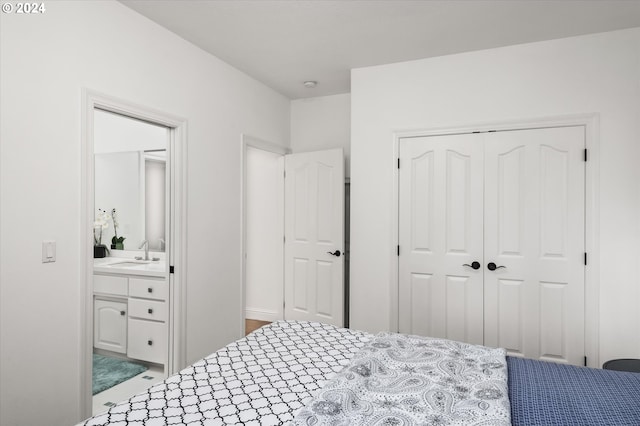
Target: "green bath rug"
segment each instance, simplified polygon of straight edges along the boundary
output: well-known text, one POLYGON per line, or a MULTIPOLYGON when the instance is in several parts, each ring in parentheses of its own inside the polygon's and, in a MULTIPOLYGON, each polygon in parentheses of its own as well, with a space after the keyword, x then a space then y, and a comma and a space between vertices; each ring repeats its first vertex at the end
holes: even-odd
POLYGON ((129 379, 149 369, 144 365, 116 358, 93 354, 93 395, 97 394, 129 379))

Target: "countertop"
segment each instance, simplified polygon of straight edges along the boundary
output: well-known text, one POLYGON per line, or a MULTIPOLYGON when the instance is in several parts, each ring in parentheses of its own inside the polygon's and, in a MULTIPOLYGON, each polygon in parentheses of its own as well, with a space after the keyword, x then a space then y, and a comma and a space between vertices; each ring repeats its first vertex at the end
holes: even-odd
POLYGON ((153 261, 147 261, 121 257, 106 257, 104 258, 94 258, 94 264, 93 271, 99 273, 126 275, 148 276, 157 277, 165 277, 167 274, 167 267, 164 259, 153 261))

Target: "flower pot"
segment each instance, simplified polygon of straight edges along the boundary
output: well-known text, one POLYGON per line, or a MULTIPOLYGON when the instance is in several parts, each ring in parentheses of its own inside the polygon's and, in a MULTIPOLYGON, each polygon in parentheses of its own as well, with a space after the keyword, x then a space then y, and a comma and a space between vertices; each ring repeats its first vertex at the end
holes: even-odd
POLYGON ((102 258, 106 257, 107 250, 106 246, 102 245, 95 245, 94 248, 94 258, 102 258))
POLYGON ((120 250, 124 250, 124 244, 122 243, 116 243, 115 245, 115 249, 120 250))

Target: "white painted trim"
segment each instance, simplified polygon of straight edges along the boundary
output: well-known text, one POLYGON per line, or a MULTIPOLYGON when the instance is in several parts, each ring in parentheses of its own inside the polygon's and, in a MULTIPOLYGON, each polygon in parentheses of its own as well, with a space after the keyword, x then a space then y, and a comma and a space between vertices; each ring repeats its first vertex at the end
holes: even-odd
POLYGON ((245 310, 245 318, 254 320, 274 322, 281 319, 281 313, 277 312, 258 309, 247 307, 245 310))
POLYGON ((599 187, 600 165, 599 114, 593 113, 531 119, 512 120, 501 122, 480 123, 446 127, 394 131, 392 135, 393 163, 391 203, 392 207, 391 218, 391 240, 390 244, 392 248, 390 260, 391 267, 390 286, 390 315, 389 324, 390 330, 398 331, 399 313, 398 299, 399 273, 398 269, 399 265, 398 258, 395 248, 399 243, 398 192, 398 169, 396 165, 399 157, 399 144, 401 139, 405 138, 470 133, 475 131, 484 132, 492 130, 501 131, 576 126, 585 126, 585 145, 588 151, 588 161, 586 166, 585 187, 585 249, 588 254, 588 264, 585 269, 585 352, 589 367, 599 368, 601 364, 599 346, 599 316, 600 232, 600 214, 599 187))
MULTIPOLYGON (((241 133, 240 141, 241 155, 241 198, 241 233, 240 237, 241 293, 241 301, 243 309, 241 311, 242 336, 246 334, 245 324, 246 312, 245 314, 246 298, 246 224, 247 214, 245 208, 247 203, 246 196, 247 164, 246 165, 247 147, 251 147, 283 156, 291 153, 291 149, 241 133)), ((283 177, 283 189, 284 187, 284 175, 283 177)), ((283 244, 283 254, 284 252, 284 242, 283 244)), ((282 299, 284 300, 284 293, 282 299)))
POLYGON ((81 205, 80 236, 81 258, 80 267, 81 277, 80 336, 79 358, 80 362, 79 387, 80 391, 79 408, 82 418, 90 417, 92 413, 92 395, 93 299, 93 239, 89 224, 93 222, 94 212, 94 174, 93 157, 94 109, 101 109, 171 128, 168 150, 170 160, 172 181, 171 186, 172 205, 170 233, 167 237, 166 247, 170 247, 167 268, 172 264, 177 272, 173 274, 168 273, 172 303, 169 322, 170 338, 173 343, 173 351, 168 354, 166 373, 171 374, 183 367, 186 357, 186 305, 186 251, 187 185, 186 162, 187 158, 186 133, 187 123, 185 119, 83 88, 82 92, 81 129, 81 205))

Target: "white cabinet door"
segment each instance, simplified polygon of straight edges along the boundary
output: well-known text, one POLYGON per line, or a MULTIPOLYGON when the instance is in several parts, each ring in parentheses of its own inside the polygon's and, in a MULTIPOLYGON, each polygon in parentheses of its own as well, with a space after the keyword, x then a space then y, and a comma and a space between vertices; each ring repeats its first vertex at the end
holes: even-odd
POLYGON ((485 221, 484 230, 485 341, 487 345, 507 348, 509 355, 582 365, 584 354, 584 193, 585 163, 583 158, 584 142, 584 127, 576 126, 491 133, 485 137, 485 221), (497 266, 493 271, 486 267, 491 263, 497 266))
POLYGON ((127 353, 127 305, 126 301, 114 301, 108 300, 94 299, 94 347, 100 349, 121 353, 127 353))
POLYGON ((584 353, 584 194, 585 183, 583 153, 585 139, 583 126, 413 138, 403 139, 400 145, 399 198, 399 331, 507 348, 509 355, 582 365, 584 353), (477 270, 462 265, 472 265, 475 260, 481 265, 477 270))
POLYGON ((482 263, 483 215, 482 183, 483 179, 483 148, 478 134, 411 138, 403 141, 400 146, 399 199, 399 242, 400 248, 399 271, 399 332, 445 338, 479 344, 483 343, 483 281, 481 268, 473 269, 474 262, 482 263))
POLYGON ((285 319, 318 321, 343 327, 343 310, 344 194, 343 154, 341 149, 286 155, 285 163, 285 319))

